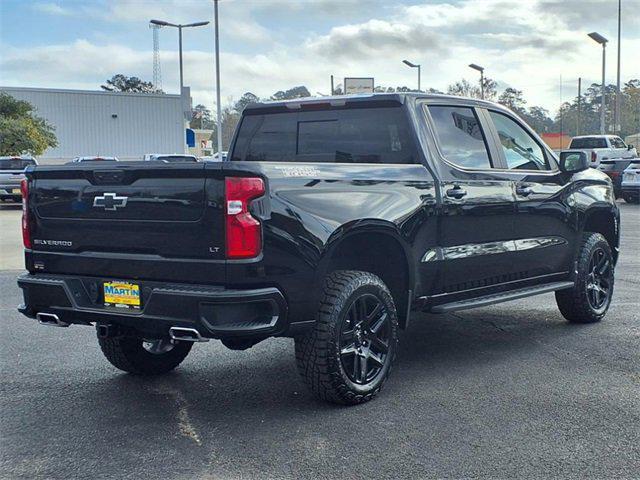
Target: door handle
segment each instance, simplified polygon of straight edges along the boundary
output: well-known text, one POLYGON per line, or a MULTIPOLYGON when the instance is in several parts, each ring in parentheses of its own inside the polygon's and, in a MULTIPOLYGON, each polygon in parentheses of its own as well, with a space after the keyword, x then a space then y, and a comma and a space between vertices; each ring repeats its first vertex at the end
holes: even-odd
POLYGON ((529 196, 532 192, 533 194, 533 188, 531 185, 523 184, 518 184, 520 185, 516 185, 516 194, 524 197, 529 196))
POLYGON ((457 185, 455 185, 455 186, 447 190, 446 191, 446 196, 451 198, 460 199, 467 195, 467 191, 457 185))

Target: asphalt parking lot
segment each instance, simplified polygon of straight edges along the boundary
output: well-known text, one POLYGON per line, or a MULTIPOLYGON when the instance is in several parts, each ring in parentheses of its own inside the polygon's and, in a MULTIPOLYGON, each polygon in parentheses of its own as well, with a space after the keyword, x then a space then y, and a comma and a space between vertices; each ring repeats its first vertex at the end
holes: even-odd
POLYGON ((621 203, 623 235, 613 304, 605 321, 594 325, 569 325, 562 319, 550 295, 449 315, 416 315, 409 330, 401 335, 401 353, 391 379, 377 400, 358 407, 336 407, 312 399, 297 376, 291 339, 270 340, 243 352, 232 352, 216 342, 196 346, 180 368, 161 378, 143 379, 118 372, 102 357, 92 328, 77 326, 65 329, 43 327, 16 312, 21 295, 14 281, 22 266, 18 207, 0 207, 0 312, 2 333, 0 337, 0 478, 26 478, 170 478, 456 478, 484 476, 494 478, 640 478, 640 207, 621 203))

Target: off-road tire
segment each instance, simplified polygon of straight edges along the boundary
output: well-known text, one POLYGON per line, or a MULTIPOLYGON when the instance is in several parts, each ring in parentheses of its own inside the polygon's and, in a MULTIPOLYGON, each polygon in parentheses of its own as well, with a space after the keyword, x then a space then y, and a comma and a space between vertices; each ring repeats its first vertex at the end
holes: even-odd
POLYGON ((599 322, 606 314, 610 304, 614 285, 614 264, 610 245, 601 233, 584 232, 582 237, 576 263, 577 274, 574 287, 557 291, 555 292, 556 300, 559 310, 566 320, 572 323, 592 323, 599 322), (601 309, 595 309, 590 302, 588 296, 588 286, 590 272, 589 268, 593 253, 599 249, 604 251, 611 270, 610 277, 610 289, 606 303, 601 309))
POLYGON ((305 335, 295 338, 295 350, 298 369, 304 381, 313 393, 322 400, 345 405, 354 405, 369 401, 378 394, 389 375, 398 347, 398 321, 396 309, 391 293, 379 277, 367 272, 357 271, 334 271, 326 277, 321 301, 314 328, 305 335), (352 381, 342 363, 341 340, 343 333, 344 322, 349 322, 346 317, 358 298, 365 296, 370 298, 374 295, 386 309, 385 326, 387 334, 386 341, 388 348, 385 358, 384 367, 379 367, 379 373, 366 384, 359 384, 352 381))
POLYGON ((104 355, 111 364, 119 369, 132 374, 141 375, 156 375, 166 373, 174 369, 183 361, 190 351, 192 347, 192 342, 176 342, 171 350, 162 354, 151 353, 143 347, 143 339, 131 336, 119 336, 121 337, 103 338, 98 337, 99 344, 104 355))

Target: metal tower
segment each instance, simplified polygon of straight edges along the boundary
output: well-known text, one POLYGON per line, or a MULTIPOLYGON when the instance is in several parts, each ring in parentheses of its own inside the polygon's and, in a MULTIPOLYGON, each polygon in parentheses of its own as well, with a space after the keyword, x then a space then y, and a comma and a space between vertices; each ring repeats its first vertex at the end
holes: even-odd
POLYGON ((149 28, 153 29, 152 30, 153 36, 153 84, 156 91, 162 90, 162 79, 160 62, 159 51, 159 29, 162 28, 160 25, 153 24, 149 24, 149 28))

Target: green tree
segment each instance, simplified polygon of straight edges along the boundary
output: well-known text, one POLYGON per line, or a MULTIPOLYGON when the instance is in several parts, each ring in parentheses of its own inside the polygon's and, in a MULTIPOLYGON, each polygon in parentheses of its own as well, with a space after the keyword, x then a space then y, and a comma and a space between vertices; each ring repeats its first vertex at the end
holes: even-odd
POLYGON ((497 102, 508 108, 515 113, 523 117, 526 113, 525 105, 527 103, 523 96, 523 92, 511 87, 507 87, 499 97, 497 102))
POLYGON ((211 116, 211 112, 208 108, 201 104, 198 104, 193 108, 192 117, 190 121, 190 128, 195 129, 213 129, 214 123, 211 116))
POLYGON ((640 79, 632 79, 625 83, 622 90, 621 107, 621 135, 626 136, 631 135, 636 133, 640 133, 640 79))
POLYGON ((250 92, 245 92, 238 101, 236 101, 233 108, 236 112, 241 113, 248 104, 260 102, 260 98, 254 94, 250 92))
POLYGON ((279 91, 273 94, 270 98, 271 100, 276 101, 291 99, 308 97, 312 96, 305 86, 298 86, 292 88, 285 91, 279 91))
MULTIPOLYGON (((221 115, 222 125, 222 147, 224 151, 228 150, 232 138, 240 119, 240 113, 235 110, 233 106, 229 105, 222 109, 221 115)), ((210 136, 215 151, 217 147, 217 132, 218 126, 216 122, 214 122, 212 135, 210 136)))
POLYGON ((23 154, 40 155, 49 147, 56 147, 58 143, 54 131, 54 127, 45 120, 34 113, 34 107, 28 102, 16 99, 8 94, 0 92, 0 155, 6 156, 23 154))
POLYGON ((100 86, 104 91, 119 92, 151 93, 163 93, 161 90, 157 90, 151 82, 144 81, 139 78, 134 76, 128 77, 122 74, 116 74, 110 79, 106 80, 105 84, 100 86))
POLYGON ((525 120, 536 132, 541 133, 547 132, 553 129, 553 120, 551 119, 547 110, 539 106, 533 106, 525 113, 523 117, 525 120))
MULTIPOLYGON (((463 79, 448 86, 447 93, 450 95, 462 96, 474 98, 482 98, 482 92, 479 86, 475 85, 464 79, 463 79)), ((484 90, 484 99, 489 100, 494 100, 497 95, 497 83, 492 79, 488 77, 485 77, 483 82, 484 90)))

